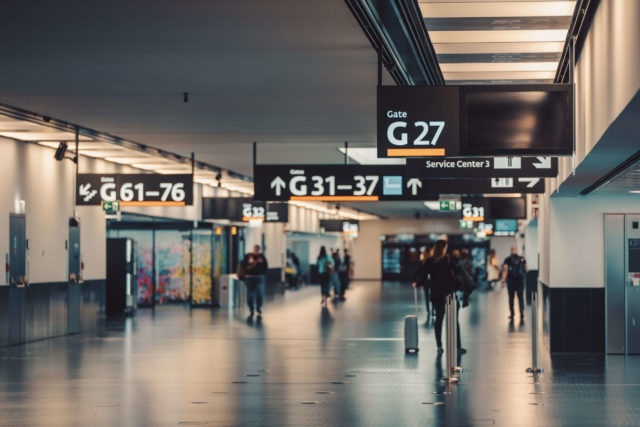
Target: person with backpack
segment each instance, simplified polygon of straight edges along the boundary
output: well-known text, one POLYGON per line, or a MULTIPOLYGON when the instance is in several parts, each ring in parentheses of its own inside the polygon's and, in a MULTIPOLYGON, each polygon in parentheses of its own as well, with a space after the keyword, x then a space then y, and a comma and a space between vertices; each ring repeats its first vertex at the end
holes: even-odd
POLYGON ((321 304, 326 307, 327 299, 329 296, 329 285, 330 275, 333 269, 333 258, 327 254, 326 248, 322 245, 318 256, 316 262, 321 288, 321 293, 322 297, 321 304))
POLYGON ((504 288, 505 281, 508 289, 510 314, 509 319, 514 320, 514 298, 517 293, 520 312, 520 319, 524 320, 524 301, 523 297, 524 289, 524 285, 527 269, 525 258, 519 255, 518 255, 516 247, 512 247, 510 256, 506 258, 503 264, 502 285, 504 288))
POLYGON ((247 303, 250 310, 250 317, 254 316, 254 304, 259 318, 262 314, 262 307, 265 291, 265 279, 268 267, 267 259, 260 250, 260 246, 255 244, 253 252, 246 254, 239 268, 239 278, 245 282, 247 289, 247 303))

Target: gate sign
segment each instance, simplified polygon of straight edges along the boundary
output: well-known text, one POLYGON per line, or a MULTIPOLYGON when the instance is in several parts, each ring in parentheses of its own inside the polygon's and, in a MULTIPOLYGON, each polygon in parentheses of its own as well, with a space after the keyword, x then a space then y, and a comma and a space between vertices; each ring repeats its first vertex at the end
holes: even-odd
POLYGON ((510 178, 454 179, 435 179, 423 180, 413 177, 404 177, 405 167, 394 165, 256 165, 254 169, 254 200, 265 200, 323 201, 328 202, 350 201, 409 200, 429 200, 439 194, 525 193, 544 193, 545 183, 542 178, 510 178))
POLYGON ((539 157, 488 157, 466 158, 459 157, 447 158, 441 158, 407 159, 407 176, 422 178, 480 178, 503 177, 556 177, 558 173, 558 157, 539 157))
POLYGON ((106 202, 119 202, 119 207, 132 206, 182 206, 193 205, 193 176, 189 174, 170 175, 152 174, 79 174, 77 178, 76 205, 100 205, 106 202))
POLYGON ((378 157, 415 157, 438 156, 453 156, 458 155, 459 140, 459 122, 460 118, 459 91, 457 87, 430 87, 426 86, 396 87, 379 86, 377 106, 378 112, 378 145, 378 157))

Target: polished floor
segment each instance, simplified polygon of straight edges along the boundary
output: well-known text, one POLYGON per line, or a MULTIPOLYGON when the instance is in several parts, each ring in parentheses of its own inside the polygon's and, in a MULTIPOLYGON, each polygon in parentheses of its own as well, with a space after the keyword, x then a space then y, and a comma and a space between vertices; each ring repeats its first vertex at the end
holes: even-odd
POLYGON ((395 283, 355 282, 345 303, 333 303, 321 310, 318 287, 308 287, 268 300, 262 322, 247 322, 246 311, 230 314, 225 310, 187 309, 177 305, 141 310, 136 318, 112 323, 100 334, 83 334, 0 349, 0 425, 69 426, 200 426, 393 426, 443 425, 560 426, 640 425, 640 358, 581 356, 540 357, 544 373, 535 378, 524 371, 530 364, 530 322, 510 324, 507 319, 506 291, 478 292, 470 307, 460 310, 463 346, 469 350, 459 361, 463 370, 460 383, 451 386, 440 381, 445 360, 436 354, 432 325, 426 324, 424 306, 420 307, 420 353, 405 356, 403 342, 403 316, 413 311, 411 287, 395 283))

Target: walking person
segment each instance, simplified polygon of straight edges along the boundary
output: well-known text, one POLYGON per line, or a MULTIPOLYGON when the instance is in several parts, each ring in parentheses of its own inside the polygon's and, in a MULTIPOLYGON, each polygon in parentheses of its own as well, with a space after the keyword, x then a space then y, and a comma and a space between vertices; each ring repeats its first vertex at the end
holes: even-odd
MULTIPOLYGON (((426 261, 422 267, 420 275, 422 277, 429 276, 431 283, 431 293, 430 297, 436 313, 436 318, 434 327, 437 346, 437 352, 443 353, 442 340, 442 326, 445 313, 446 296, 454 293, 456 286, 454 279, 454 268, 451 260, 447 253, 448 244, 446 240, 438 240, 434 246, 431 256, 426 261)), ((458 333, 457 338, 458 344, 458 348, 461 348, 460 329, 458 324, 458 333)), ((416 287, 421 286, 420 282, 414 282, 412 286, 416 287)), ((422 281, 422 286, 426 283, 422 281)))
POLYGON ((242 263, 244 279, 247 289, 247 303, 250 310, 250 317, 254 316, 254 307, 260 318, 262 314, 262 306, 264 298, 265 288, 265 278, 268 267, 266 257, 260 251, 260 245, 255 245, 252 252, 245 255, 242 263))
POLYGON ((332 253, 331 258, 332 256, 332 270, 330 274, 330 281, 329 288, 334 290, 334 298, 338 298, 342 299, 341 296, 341 285, 340 281, 339 270, 341 266, 341 262, 340 258, 339 249, 336 249, 336 251, 332 253))
POLYGON ((419 258, 419 265, 415 275, 414 281, 418 287, 422 287, 424 292, 425 298, 425 302, 427 313, 427 323, 430 319, 432 314, 435 315, 435 311, 431 309, 433 305, 430 298, 431 290, 431 282, 429 276, 426 272, 426 267, 425 265, 428 259, 430 258, 432 249, 425 247, 419 258))
POLYGON ((501 270, 496 252, 493 248, 489 253, 486 267, 487 275, 488 289, 493 289, 495 285, 500 279, 501 270))
POLYGON ((333 267, 333 259, 327 253, 326 248, 322 246, 316 261, 321 288, 321 293, 322 297, 321 302, 323 306, 326 306, 327 299, 329 296, 329 287, 330 271, 333 267))
POLYGON ((524 320, 524 301, 523 297, 524 289, 524 284, 527 270, 526 261, 522 256, 518 255, 516 247, 512 247, 510 256, 506 258, 503 264, 502 285, 506 282, 509 296, 510 321, 514 319, 514 298, 516 294, 518 298, 521 322, 524 320))
POLYGON ((340 279, 340 287, 341 291, 340 293, 340 297, 343 301, 345 298, 345 293, 348 288, 349 284, 349 279, 351 264, 351 258, 349 254, 347 248, 344 251, 344 256, 343 260, 340 265, 339 273, 340 279))

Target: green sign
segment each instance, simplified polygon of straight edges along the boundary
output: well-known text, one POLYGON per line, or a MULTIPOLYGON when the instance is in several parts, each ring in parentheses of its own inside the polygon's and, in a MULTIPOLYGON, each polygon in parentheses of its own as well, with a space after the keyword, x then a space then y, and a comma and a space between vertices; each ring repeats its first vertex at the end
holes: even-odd
POLYGON ((103 211, 108 212, 106 213, 117 212, 120 210, 120 206, 118 201, 114 201, 116 202, 104 202, 102 203, 102 207, 103 211))
POLYGON ((459 203, 455 200, 440 200, 440 206, 439 211, 443 211, 451 212, 459 210, 457 205, 459 203))
POLYGON ((461 220, 459 221, 460 225, 460 228, 463 229, 473 229, 474 227, 474 223, 473 221, 461 220))

